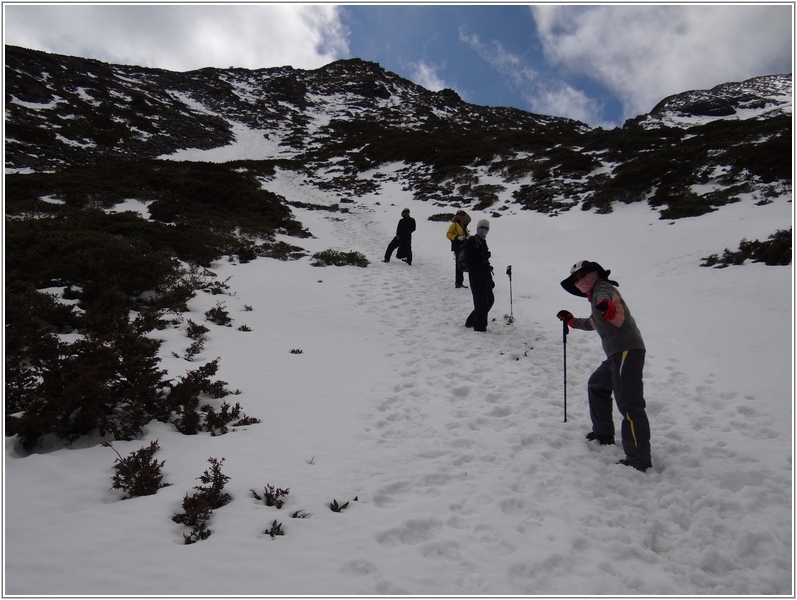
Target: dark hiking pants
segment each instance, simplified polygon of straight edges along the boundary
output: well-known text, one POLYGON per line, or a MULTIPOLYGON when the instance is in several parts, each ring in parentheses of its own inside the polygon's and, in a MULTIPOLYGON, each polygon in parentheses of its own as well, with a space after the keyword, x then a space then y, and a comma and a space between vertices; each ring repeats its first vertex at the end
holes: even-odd
POLYGON ((612 415, 612 392, 619 411, 623 418, 621 428, 622 445, 628 460, 651 466, 649 421, 646 415, 642 376, 645 358, 645 350, 631 350, 611 355, 591 376, 588 383, 588 395, 593 431, 596 435, 614 435, 615 431, 612 415))
POLYGON ((390 260, 391 257, 394 250, 399 249, 396 256, 400 259, 405 259, 408 264, 412 264, 412 255, 411 242, 407 240, 406 244, 403 240, 398 240, 394 237, 389 244, 385 253, 385 261, 390 260))
POLYGON ((489 273, 483 274, 475 274, 469 271, 469 279, 471 291, 473 297, 474 309, 465 322, 467 326, 473 326, 474 330, 483 332, 486 331, 488 320, 488 314, 494 303, 493 284, 492 277, 489 273))
POLYGON ((459 264, 457 259, 458 255, 458 251, 454 251, 455 273, 455 285, 458 287, 464 285, 464 275, 463 271, 459 268, 459 264))

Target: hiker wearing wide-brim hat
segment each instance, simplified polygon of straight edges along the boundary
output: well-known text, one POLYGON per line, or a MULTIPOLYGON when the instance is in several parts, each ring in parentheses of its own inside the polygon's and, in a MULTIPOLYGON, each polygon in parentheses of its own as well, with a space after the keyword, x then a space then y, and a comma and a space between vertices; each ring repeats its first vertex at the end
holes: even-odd
POLYGON ((458 264, 457 257, 459 250, 470 235, 467 225, 471 222, 471 217, 463 210, 458 210, 453 219, 446 233, 446 237, 451 241, 451 249, 454 255, 455 271, 455 288, 467 288, 464 284, 464 275, 458 264))
POLYGON ((645 410, 642 376, 646 351, 642 337, 627 305, 617 289, 618 283, 609 279, 610 272, 594 261, 581 260, 573 265, 569 276, 560 285, 571 294, 590 300, 592 310, 590 318, 576 318, 569 311, 563 310, 556 314, 558 318, 574 329, 598 332, 607 358, 589 378, 588 393, 592 430, 586 437, 603 445, 613 445, 615 429, 612 414, 612 394, 623 419, 621 429, 622 443, 626 458, 618 462, 645 472, 651 465, 649 422, 645 410))
POLYGON ((618 286, 619 284, 608 279, 611 271, 603 269, 600 264, 591 261, 583 260, 575 263, 571 269, 571 273, 569 277, 561 282, 562 287, 571 294, 582 297, 586 297, 588 295, 577 288, 574 282, 575 278, 587 273, 596 272, 599 278, 607 280, 615 286, 618 286))

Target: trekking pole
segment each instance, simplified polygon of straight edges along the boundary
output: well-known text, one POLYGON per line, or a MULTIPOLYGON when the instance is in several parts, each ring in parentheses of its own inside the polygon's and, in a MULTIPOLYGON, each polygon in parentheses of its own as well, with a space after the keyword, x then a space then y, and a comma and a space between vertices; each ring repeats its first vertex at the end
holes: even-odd
POLYGON ((512 269, 511 265, 507 267, 506 273, 509 277, 510 291, 510 324, 514 322, 513 313, 512 290, 512 269))
POLYGON ((566 403, 566 386, 567 382, 566 377, 566 341, 568 333, 568 326, 567 322, 563 320, 563 360, 564 382, 563 388, 564 392, 564 402, 563 406, 564 414, 564 422, 567 422, 566 403))

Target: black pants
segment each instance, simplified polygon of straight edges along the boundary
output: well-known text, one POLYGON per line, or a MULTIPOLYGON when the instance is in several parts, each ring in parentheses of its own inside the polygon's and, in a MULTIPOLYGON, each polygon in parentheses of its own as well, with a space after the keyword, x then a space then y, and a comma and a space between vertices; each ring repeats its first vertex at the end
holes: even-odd
POLYGON ((631 350, 612 355, 603 362, 591 376, 588 383, 588 396, 593 432, 598 435, 614 435, 615 430, 612 415, 612 393, 623 419, 621 427, 622 445, 628 459, 651 466, 650 429, 645 410, 646 405, 644 400, 642 374, 645 358, 645 350, 631 350))
POLYGON ((466 326, 473 326, 474 330, 483 332, 486 331, 488 320, 488 314, 494 303, 494 297, 493 290, 494 284, 490 273, 482 274, 475 274, 469 271, 469 278, 470 286, 473 298, 474 309, 466 321, 466 326))
POLYGON ((392 253, 398 247, 397 258, 406 260, 407 264, 412 264, 412 256, 411 241, 407 241, 405 242, 394 237, 389 244, 385 253, 385 259, 386 261, 390 260, 392 253))
POLYGON ((462 286, 464 282, 464 275, 463 271, 459 268, 459 264, 457 259, 458 253, 456 250, 452 253, 454 254, 455 270, 455 285, 458 287, 462 286))

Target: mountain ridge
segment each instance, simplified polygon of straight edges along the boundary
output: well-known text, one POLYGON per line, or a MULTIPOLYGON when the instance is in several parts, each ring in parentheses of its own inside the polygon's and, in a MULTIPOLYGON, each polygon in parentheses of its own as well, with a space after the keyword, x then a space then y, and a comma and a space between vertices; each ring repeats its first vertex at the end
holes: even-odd
POLYGON ((319 185, 331 168, 344 171, 334 185, 357 196, 359 174, 390 162, 406 163, 406 183, 420 199, 500 211, 499 199, 553 215, 580 205, 582 209, 609 213, 613 202, 647 201, 666 218, 697 216, 735 199, 740 191, 756 191, 765 199, 782 194, 790 185, 791 75, 768 76, 664 98, 652 111, 610 131, 595 129, 577 121, 504 107, 485 107, 466 103, 452 90, 430 91, 370 62, 355 58, 336 61, 313 71, 281 67, 254 70, 207 68, 182 73, 143 67, 111 64, 6 46, 6 173, 47 172, 111 160, 167 159, 183 148, 211 149, 233 144, 236 122, 272 141, 275 151, 267 159, 307 173, 309 182, 319 185), (708 112, 726 112, 707 120, 693 117, 708 97, 708 112), (745 120, 726 118, 742 106, 748 113, 745 120), (694 191, 709 184, 713 189, 705 194, 694 191), (692 120, 683 116, 691 105, 692 120))

